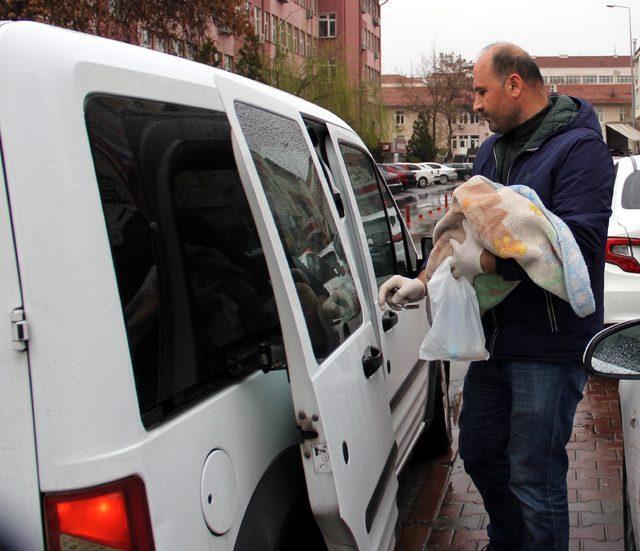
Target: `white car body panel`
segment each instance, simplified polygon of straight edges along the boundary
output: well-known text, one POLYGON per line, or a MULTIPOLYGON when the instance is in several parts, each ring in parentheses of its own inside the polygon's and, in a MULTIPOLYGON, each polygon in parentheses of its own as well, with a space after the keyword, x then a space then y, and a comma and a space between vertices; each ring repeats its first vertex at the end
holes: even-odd
MULTIPOLYGON (((606 262, 605 270, 604 313, 605 325, 629 320, 640 316, 640 274, 623 271, 620 267, 606 262)), ((634 161, 640 169, 640 155, 633 158, 626 157, 619 160, 617 164, 617 172, 612 201, 612 213, 609 223, 607 237, 640 238, 640 210, 630 210, 622 207, 622 193, 625 180, 634 170, 634 161)), ((640 247, 635 245, 632 249, 634 257, 640 261, 640 247)))

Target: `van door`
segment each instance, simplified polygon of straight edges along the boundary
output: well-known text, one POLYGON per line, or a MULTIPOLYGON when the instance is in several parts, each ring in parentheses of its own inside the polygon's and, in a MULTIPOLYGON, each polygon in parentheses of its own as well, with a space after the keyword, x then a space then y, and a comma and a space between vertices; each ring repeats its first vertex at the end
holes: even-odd
POLYGON ((376 318, 380 345, 386 360, 388 396, 393 418, 394 432, 399 449, 397 472, 401 469, 423 428, 429 381, 428 363, 418 359, 418 351, 428 326, 424 300, 411 305, 399 312, 388 309, 381 311, 377 305, 378 287, 395 273, 412 278, 416 261, 415 248, 398 208, 365 146, 352 131, 328 124, 330 139, 325 145, 330 166, 355 226, 352 235, 364 236, 367 241, 359 240, 363 256, 361 280, 368 287, 366 295, 373 298, 372 310, 376 318))
POLYGON ((42 523, 40 513, 39 494, 28 357, 26 350, 26 343, 14 342, 13 329, 22 311, 22 302, 11 222, 5 186, 2 157, 0 153, 0 313, 3 317, 0 344, 0 440, 3 446, 0 455, 0 549, 40 549, 43 545, 42 523), (16 320, 11 324, 12 317, 16 320))
POLYGON ((397 451, 385 385, 382 354, 377 346, 373 322, 375 318, 356 275, 354 255, 346 235, 348 226, 338 214, 300 113, 287 104, 284 94, 256 86, 251 88, 234 76, 216 75, 216 81, 235 135, 234 149, 244 184, 252 187, 251 204, 265 252, 282 327, 295 412, 302 438, 301 450, 311 507, 329 546, 363 549, 392 549, 394 541, 397 481, 394 473, 397 451), (337 256, 341 269, 339 273, 330 270, 324 258, 328 254, 337 256))

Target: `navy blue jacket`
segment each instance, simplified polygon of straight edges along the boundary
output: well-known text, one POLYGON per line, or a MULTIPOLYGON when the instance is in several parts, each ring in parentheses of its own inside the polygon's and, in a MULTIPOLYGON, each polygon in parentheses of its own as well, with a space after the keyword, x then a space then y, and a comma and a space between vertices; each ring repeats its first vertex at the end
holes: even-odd
MULTIPOLYGON (((503 302, 484 314, 483 321, 487 347, 493 359, 553 362, 579 362, 589 340, 603 325, 604 255, 614 179, 612 159, 602 136, 599 123, 592 107, 584 100, 560 96, 529 141, 513 161, 504 185, 523 184, 536 191, 544 205, 563 220, 571 230, 583 254, 589 273, 597 311, 586 318, 579 318, 568 303, 535 285, 521 269, 514 270, 507 262, 502 264, 506 279, 524 279, 503 302)), ((496 169, 497 161, 504 152, 504 143, 499 135, 493 135, 481 145, 474 166, 474 173, 499 182, 496 169)))

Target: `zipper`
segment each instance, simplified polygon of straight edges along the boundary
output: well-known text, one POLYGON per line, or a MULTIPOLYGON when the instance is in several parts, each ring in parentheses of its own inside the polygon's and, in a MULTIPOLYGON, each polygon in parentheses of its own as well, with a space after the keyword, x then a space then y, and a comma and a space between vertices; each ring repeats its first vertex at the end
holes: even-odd
POLYGON ((497 322, 497 318, 495 313, 495 309, 497 306, 491 309, 491 310, 494 323, 494 331, 489 348, 489 352, 491 357, 493 357, 493 350, 497 336, 498 331, 497 322))
POLYGON ((548 315, 550 326, 551 332, 557 332, 558 330, 557 322, 554 309, 552 296, 545 289, 544 291, 548 315))
MULTIPOLYGON (((527 149, 520 152, 513 160, 510 166, 508 171, 505 185, 509 185, 509 180, 511 169, 515 163, 518 158, 524 153, 533 152, 537 151, 540 148, 539 147, 528 149, 527 149)), ((497 159, 496 161, 496 168, 497 166, 497 159)))

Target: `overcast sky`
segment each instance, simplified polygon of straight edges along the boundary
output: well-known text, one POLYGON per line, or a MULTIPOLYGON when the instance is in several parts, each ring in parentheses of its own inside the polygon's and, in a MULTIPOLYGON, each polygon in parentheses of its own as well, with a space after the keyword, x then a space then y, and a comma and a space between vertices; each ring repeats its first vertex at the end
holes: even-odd
MULTIPOLYGON (((472 61, 484 45, 497 41, 509 41, 520 45, 534 55, 583 55, 612 54, 627 55, 629 51, 628 10, 618 8, 605 8, 611 0, 388 0, 381 10, 382 53, 381 57, 383 74, 398 72, 409 74, 412 68, 416 71, 423 53, 428 54, 435 46, 438 51, 455 51, 472 61)), ((638 37, 640 30, 640 0, 627 0, 624 4, 632 8, 633 37, 638 37)))

